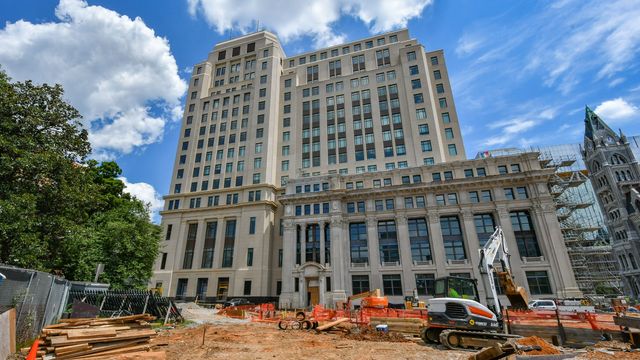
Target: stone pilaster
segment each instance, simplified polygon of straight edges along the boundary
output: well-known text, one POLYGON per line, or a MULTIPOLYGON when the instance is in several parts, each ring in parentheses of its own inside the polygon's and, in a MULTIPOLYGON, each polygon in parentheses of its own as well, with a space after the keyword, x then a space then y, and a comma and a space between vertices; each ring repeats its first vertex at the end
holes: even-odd
POLYGON ((293 305, 294 282, 293 271, 296 259, 295 248, 296 226, 293 221, 288 219, 283 222, 284 229, 283 238, 283 249, 282 280, 282 289, 279 300, 279 304, 280 308, 291 308, 293 305))
POLYGON ((446 266, 446 257, 444 249, 441 227, 440 226, 440 219, 439 214, 432 212, 428 213, 428 217, 429 235, 432 247, 432 255, 434 263, 436 267, 436 277, 442 277, 447 275, 446 266))

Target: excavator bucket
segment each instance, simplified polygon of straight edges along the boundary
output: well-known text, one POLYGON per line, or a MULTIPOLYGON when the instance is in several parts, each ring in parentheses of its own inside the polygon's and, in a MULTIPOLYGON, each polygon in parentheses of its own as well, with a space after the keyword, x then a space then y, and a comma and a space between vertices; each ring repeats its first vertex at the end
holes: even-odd
POLYGON ((529 300, 526 290, 520 286, 516 285, 516 284, 511 275, 507 272, 497 272, 499 282, 511 304, 511 308, 516 309, 527 309, 529 300))

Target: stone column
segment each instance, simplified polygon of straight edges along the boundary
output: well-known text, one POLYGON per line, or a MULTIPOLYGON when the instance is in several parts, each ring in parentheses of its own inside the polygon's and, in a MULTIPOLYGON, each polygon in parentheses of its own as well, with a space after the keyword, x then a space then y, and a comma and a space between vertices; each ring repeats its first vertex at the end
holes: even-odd
POLYGON ((204 239, 206 231, 206 223, 202 220, 198 220, 198 229, 196 235, 192 265, 192 269, 200 269, 202 264, 202 257, 203 253, 204 239))
POLYGON ((325 254, 325 223, 326 222, 322 221, 317 224, 320 228, 320 264, 324 267, 326 263, 325 254))
POLYGON ((409 296, 413 294, 413 290, 415 287, 415 280, 412 275, 412 270, 413 264, 411 250, 408 227, 408 221, 406 216, 402 215, 398 215, 396 218, 397 224, 397 238, 402 269, 402 278, 404 295, 409 296))
POLYGON ((428 216, 429 234, 432 247, 432 254, 434 263, 436 267, 436 277, 442 277, 447 275, 446 265, 447 261, 444 249, 441 227, 440 226, 440 218, 438 213, 434 212, 429 212, 428 216))
POLYGON ((283 239, 283 252, 282 275, 281 279, 282 283, 282 289, 279 301, 279 306, 282 308, 291 308, 293 305, 294 281, 293 274, 293 269, 295 265, 296 258, 295 253, 296 243, 295 245, 296 227, 292 220, 286 219, 283 223, 284 228, 283 239))
POLYGON ((319 304, 325 306, 326 306, 325 301, 326 282, 324 274, 320 274, 318 279, 319 283, 319 304))
MULTIPOLYGON (((377 220, 374 216, 370 216, 366 218, 366 220, 368 251, 369 265, 371 274, 378 274, 382 266, 380 259, 379 245, 377 227, 377 220)), ((370 289, 382 288, 381 278, 378 276, 374 276, 369 278, 370 284, 370 289)))
POLYGON ((549 277, 555 279, 555 290, 559 297, 582 297, 582 293, 579 289, 575 277, 568 253, 557 216, 555 204, 549 202, 542 206, 541 211, 537 208, 535 212, 538 224, 538 228, 544 227, 545 231, 545 237, 541 238, 538 234, 538 242, 545 244, 545 256, 551 266, 549 277))
POLYGON ((498 223, 502 229, 510 256, 509 258, 511 267, 511 270, 516 282, 528 290, 528 285, 526 281, 526 274, 522 267, 523 262, 520 255, 511 221, 509 212, 506 207, 502 206, 497 207, 498 219, 498 223))
POLYGON ((346 288, 345 277, 348 276, 348 267, 345 266, 349 262, 348 257, 343 254, 343 242, 348 241, 348 239, 343 232, 343 221, 340 215, 331 217, 331 241, 332 265, 332 291, 333 302, 346 301, 346 288))
POLYGON ((479 270, 480 259, 479 254, 479 242, 475 227, 474 216, 470 209, 463 209, 461 212, 461 223, 465 242, 465 246, 467 254, 467 258, 472 267, 472 276, 478 280, 478 291, 481 299, 486 299, 485 283, 488 281, 483 277, 479 270))
POLYGON ((306 249, 307 235, 306 231, 307 227, 307 223, 302 223, 301 225, 300 223, 301 231, 301 238, 300 245, 301 258, 300 263, 301 261, 301 267, 306 261, 306 249))
MULTIPOLYGON (((214 245, 214 249, 213 268, 218 270, 222 264, 222 258, 224 243, 224 221, 221 219, 217 219, 216 240, 214 245)), ((215 282, 217 285, 217 278, 215 282)), ((217 293, 217 288, 216 291, 217 293)))
POLYGON ((299 284, 298 303, 296 307, 306 307, 306 299, 307 291, 306 280, 304 276, 305 275, 301 273, 301 277, 298 278, 299 284))

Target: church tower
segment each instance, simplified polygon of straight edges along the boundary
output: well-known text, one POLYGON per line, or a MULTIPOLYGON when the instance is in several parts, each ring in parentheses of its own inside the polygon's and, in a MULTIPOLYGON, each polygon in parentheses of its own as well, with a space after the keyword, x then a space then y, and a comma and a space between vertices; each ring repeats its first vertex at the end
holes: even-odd
POLYGON ((640 167, 632 152, 626 137, 622 132, 616 133, 595 113, 586 106, 585 117, 585 130, 583 154, 584 161, 589 173, 589 177, 596 192, 612 241, 613 255, 617 260, 620 273, 625 289, 625 294, 636 299, 640 298, 640 167))

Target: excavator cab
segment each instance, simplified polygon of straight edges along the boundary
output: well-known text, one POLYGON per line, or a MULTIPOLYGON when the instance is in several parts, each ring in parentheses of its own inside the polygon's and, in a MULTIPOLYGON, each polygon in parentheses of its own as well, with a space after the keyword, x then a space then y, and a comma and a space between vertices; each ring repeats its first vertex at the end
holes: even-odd
POLYGON ((442 298, 446 297, 451 298, 458 298, 472 300, 480 302, 477 286, 477 279, 453 276, 446 276, 435 280, 435 292, 434 297, 438 298, 442 298))

